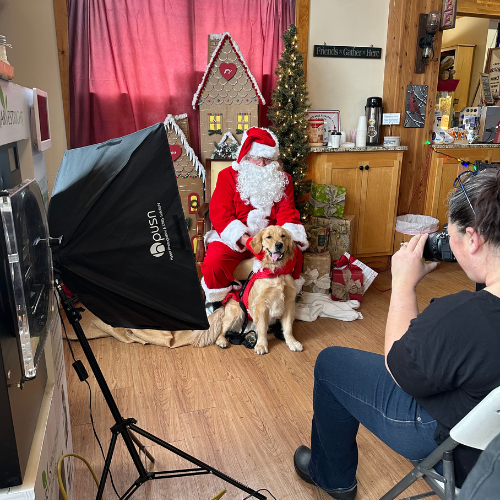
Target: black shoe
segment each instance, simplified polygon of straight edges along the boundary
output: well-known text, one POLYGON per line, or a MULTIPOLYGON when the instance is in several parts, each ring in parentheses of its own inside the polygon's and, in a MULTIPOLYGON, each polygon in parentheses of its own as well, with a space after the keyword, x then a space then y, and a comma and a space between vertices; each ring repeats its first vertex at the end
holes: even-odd
POLYGON ((268 327, 269 331, 279 340, 285 340, 284 337, 282 325, 280 321, 281 320, 276 320, 276 322, 268 327))
MULTIPOLYGON (((297 448, 294 455, 294 464, 296 472, 301 479, 310 484, 315 484, 310 476, 308 468, 311 456, 311 449, 302 445, 297 448)), ((337 500, 352 500, 356 497, 357 491, 357 484, 348 490, 326 492, 329 496, 337 500)))

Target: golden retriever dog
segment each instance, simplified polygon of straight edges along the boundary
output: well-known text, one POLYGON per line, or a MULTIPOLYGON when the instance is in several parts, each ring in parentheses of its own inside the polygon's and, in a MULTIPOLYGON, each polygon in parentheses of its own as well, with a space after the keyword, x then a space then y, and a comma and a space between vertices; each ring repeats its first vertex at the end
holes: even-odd
MULTIPOLYGON (((262 355, 268 353, 268 343, 267 338, 268 326, 273 324, 279 319, 282 325, 285 342, 291 351, 303 351, 303 346, 293 337, 292 330, 295 312, 295 303, 296 291, 293 277, 289 274, 283 274, 270 278, 260 278, 256 279, 248 294, 248 311, 256 327, 258 339, 254 349, 257 354, 262 355)), ((257 234, 250 243, 255 254, 264 254, 261 261, 259 257, 262 268, 268 270, 273 273, 278 272, 287 265, 291 266, 290 260, 294 258, 295 246, 291 233, 279 226, 269 226, 257 234)), ((227 347, 228 342, 225 335, 228 330, 240 331, 245 316, 238 302, 231 298, 226 304, 221 333, 216 340, 216 344, 222 348, 227 347)))

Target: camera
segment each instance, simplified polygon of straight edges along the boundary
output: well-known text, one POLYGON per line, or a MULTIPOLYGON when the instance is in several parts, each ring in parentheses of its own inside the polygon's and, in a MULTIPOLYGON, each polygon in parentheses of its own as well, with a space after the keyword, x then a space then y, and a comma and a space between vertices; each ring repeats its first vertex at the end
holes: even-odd
POLYGON ((443 224, 443 231, 430 233, 424 247, 423 256, 424 260, 429 261, 433 261, 456 262, 456 259, 450 247, 448 230, 447 232, 448 223, 443 224))

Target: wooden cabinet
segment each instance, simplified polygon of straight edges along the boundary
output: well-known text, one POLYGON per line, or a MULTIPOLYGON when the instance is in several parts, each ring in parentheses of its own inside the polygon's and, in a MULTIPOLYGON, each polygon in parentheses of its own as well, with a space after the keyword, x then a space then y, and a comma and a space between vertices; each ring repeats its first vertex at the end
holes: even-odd
POLYGON ((475 45, 458 45, 454 46, 441 48, 441 61, 445 56, 450 56, 454 57, 454 69, 456 73, 453 78, 460 81, 454 94, 455 103, 454 108, 455 112, 459 112, 465 107, 469 105, 469 95, 472 69, 474 58, 475 45))
POLYGON ((345 210, 346 214, 355 215, 352 253, 357 257, 361 257, 392 254, 400 174, 403 151, 383 151, 361 152, 357 151, 332 153, 328 152, 312 153, 309 157, 309 166, 308 177, 317 183, 342 185, 347 188, 345 210))
POLYGON ((433 152, 432 154, 426 193, 425 208, 425 214, 439 219, 440 223, 440 230, 447 220, 448 204, 448 196, 453 187, 454 179, 465 169, 456 158, 474 163, 477 160, 490 163, 495 162, 500 162, 500 147, 492 147, 490 144, 483 147, 461 147, 458 145, 453 148, 442 148, 440 149, 444 154, 433 152), (449 155, 448 160, 446 155, 449 155))

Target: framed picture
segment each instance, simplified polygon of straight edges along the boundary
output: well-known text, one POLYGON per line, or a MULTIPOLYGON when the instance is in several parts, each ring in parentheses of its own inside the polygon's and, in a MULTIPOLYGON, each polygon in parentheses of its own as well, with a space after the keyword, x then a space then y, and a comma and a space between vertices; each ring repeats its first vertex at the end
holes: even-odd
POLYGON ((340 110, 308 110, 309 119, 322 119, 326 121, 325 132, 328 138, 331 131, 334 130, 340 131, 340 110))
POLYGON ((206 159, 205 171, 205 202, 209 203, 213 194, 219 173, 225 168, 232 165, 233 159, 206 159))
POLYGON ((443 0, 442 5, 441 19, 441 23, 440 30, 454 29, 456 23, 457 7, 457 0, 443 0))
POLYGON ((407 85, 404 127, 407 128, 424 128, 426 110, 428 87, 427 85, 407 85))

